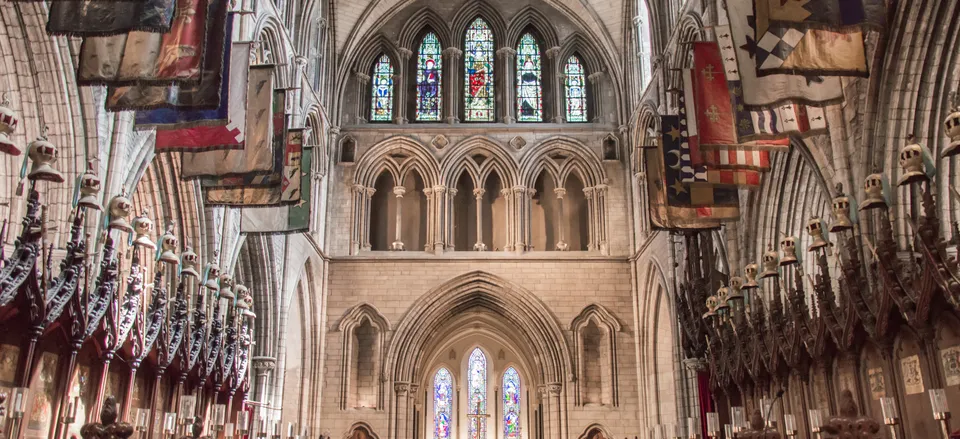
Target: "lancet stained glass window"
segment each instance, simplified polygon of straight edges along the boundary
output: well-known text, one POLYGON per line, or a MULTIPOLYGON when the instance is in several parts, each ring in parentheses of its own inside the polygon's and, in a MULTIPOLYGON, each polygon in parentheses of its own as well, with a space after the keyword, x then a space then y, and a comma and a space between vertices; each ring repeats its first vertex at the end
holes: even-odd
POLYGON ((451 373, 445 368, 441 368, 436 373, 434 379, 434 422, 435 426, 434 439, 450 439, 452 435, 451 418, 452 420, 452 403, 453 381, 451 373))
POLYGON ((565 79, 566 109, 566 120, 569 122, 587 122, 587 104, 584 69, 578 57, 572 54, 568 59, 564 69, 565 79))
POLYGON ((417 102, 416 121, 439 121, 441 117, 441 82, 442 60, 441 56, 442 48, 436 33, 430 32, 423 37, 418 53, 417 62, 417 81, 416 94, 417 102))
POLYGON ((531 33, 525 33, 521 38, 516 49, 517 55, 516 65, 517 89, 517 120, 523 122, 538 122, 542 120, 541 56, 539 46, 531 33))
POLYGON ((650 17, 649 11, 647 7, 647 0, 637 0, 638 14, 635 20, 637 27, 638 56, 640 64, 641 88, 645 89, 652 79, 652 61, 650 17))
POLYGON ((521 386, 519 374, 514 367, 510 367, 504 372, 503 379, 503 407, 504 437, 507 439, 520 438, 521 431, 520 418, 521 402, 521 386))
POLYGON ((467 418, 469 423, 468 430, 470 439, 484 439, 486 431, 487 385, 487 361, 485 355, 479 348, 475 348, 471 354, 468 361, 468 414, 467 418))
POLYGON ((478 121, 485 122, 494 120, 494 44, 493 35, 487 23, 482 18, 476 18, 466 30, 464 41, 465 48, 464 53, 464 112, 466 121, 478 121))
POLYGON ((393 101, 393 75, 394 71, 389 57, 384 54, 376 62, 373 67, 372 82, 371 113, 370 120, 379 122, 392 120, 393 101))

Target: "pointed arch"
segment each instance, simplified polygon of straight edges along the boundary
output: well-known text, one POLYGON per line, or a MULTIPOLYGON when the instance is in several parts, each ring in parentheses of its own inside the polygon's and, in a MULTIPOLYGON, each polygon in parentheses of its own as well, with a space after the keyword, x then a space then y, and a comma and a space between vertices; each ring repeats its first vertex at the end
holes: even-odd
POLYGON ((426 30, 415 47, 412 72, 414 88, 414 120, 420 122, 436 122, 442 120, 443 116, 443 45, 439 37, 434 31, 426 30))
POLYGON ((384 357, 386 335, 391 328, 387 320, 372 304, 362 303, 347 311, 337 327, 342 335, 342 346, 340 392, 340 409, 357 408, 370 408, 383 409, 384 405, 384 394, 378 372, 384 357))
POLYGON ((522 427, 521 419, 522 405, 522 383, 520 374, 514 366, 510 366, 503 372, 501 386, 503 398, 503 407, 502 405, 504 439, 515 439, 521 437, 522 427))
POLYGON ((586 122, 590 120, 588 115, 593 106, 588 104, 588 91, 586 81, 587 74, 585 67, 578 54, 572 54, 566 60, 563 67, 564 79, 564 104, 565 102, 564 120, 571 122, 586 122))
POLYGON ((392 121, 394 112, 394 63, 387 54, 383 54, 373 63, 370 73, 370 109, 369 120, 372 122, 388 122, 392 121))
POLYGON ((433 31, 442 43, 452 41, 448 20, 442 17, 429 7, 423 7, 413 14, 410 18, 406 20, 398 36, 397 42, 397 46, 403 48, 407 48, 415 52, 418 45, 423 34, 433 31))
POLYGON ((578 140, 563 136, 557 136, 545 140, 529 149, 521 159, 519 164, 520 184, 531 188, 541 169, 548 169, 555 173, 558 185, 562 186, 567 175, 575 168, 581 173, 580 178, 586 187, 592 187, 606 182, 606 174, 600 163, 600 157, 578 140))
POLYGON ((550 20, 541 12, 537 8, 528 5, 523 7, 511 20, 505 36, 505 41, 515 44, 524 33, 530 29, 535 29, 543 45, 545 50, 559 45, 559 39, 555 28, 550 20))
POLYGON ((445 367, 440 367, 434 375, 432 380, 433 386, 433 414, 434 430, 433 439, 449 439, 453 437, 453 408, 454 400, 453 395, 455 386, 454 383, 453 374, 445 367))
POLYGON ((448 150, 441 163, 441 173, 444 177, 444 181, 449 187, 459 177, 459 169, 473 169, 476 174, 475 187, 482 187, 487 177, 493 170, 497 170, 504 187, 511 187, 517 183, 517 165, 513 158, 506 152, 506 148, 494 139, 484 136, 473 136, 458 143, 448 150), (475 158, 478 154, 485 157, 479 164, 475 158))
POLYGON ((404 181, 407 172, 412 169, 417 169, 424 181, 425 186, 429 187, 439 184, 439 165, 430 150, 414 138, 402 136, 395 136, 384 140, 373 146, 363 153, 357 163, 357 171, 354 177, 354 182, 371 188, 382 170, 388 170, 392 173, 395 182, 404 181))
POLYGON ((536 358, 537 373, 542 383, 565 383, 566 372, 570 370, 571 358, 560 326, 540 299, 522 287, 498 276, 481 271, 473 271, 454 278, 421 296, 411 307, 397 327, 390 347, 384 373, 396 381, 413 382, 424 365, 424 347, 430 341, 432 330, 457 317, 462 311, 475 307, 485 308, 502 317, 520 330, 517 335, 532 348, 531 356, 536 358))
MULTIPOLYGON (((451 46, 456 47, 462 47, 464 44, 465 31, 478 17, 487 23, 497 42, 502 41, 507 29, 503 18, 498 10, 488 3, 483 1, 477 1, 475 2, 465 2, 463 6, 459 9, 450 22, 452 29, 456 30, 452 36, 451 46)), ((499 49, 495 46, 494 50, 499 49)))
MULTIPOLYGON (((488 395, 487 395, 489 376, 488 360, 486 355, 480 347, 475 347, 472 351, 468 359, 467 376, 467 411, 468 415, 478 415, 487 413, 488 401, 488 395)), ((467 427, 471 437, 480 439, 485 438, 488 430, 487 418, 477 418, 480 422, 470 422, 467 427)))

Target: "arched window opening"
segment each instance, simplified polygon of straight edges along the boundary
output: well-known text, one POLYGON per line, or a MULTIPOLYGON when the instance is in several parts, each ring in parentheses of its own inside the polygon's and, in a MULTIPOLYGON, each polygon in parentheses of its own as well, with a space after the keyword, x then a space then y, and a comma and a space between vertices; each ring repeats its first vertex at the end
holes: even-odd
POLYGON ((585 70, 580 60, 576 55, 572 55, 568 59, 564 68, 565 79, 566 117, 566 122, 588 122, 587 103, 587 94, 585 78, 585 70))
POLYGON ((465 170, 457 181, 457 194, 455 198, 454 231, 455 241, 454 239, 455 249, 459 251, 467 251, 474 248, 474 244, 477 240, 477 205, 476 198, 474 194, 474 184, 472 178, 465 170))
POLYGON ((592 319, 582 330, 581 337, 583 373, 583 403, 588 404, 604 404, 605 387, 603 360, 607 354, 604 347, 604 333, 592 319))
POLYGON ((452 436, 451 420, 452 422, 453 388, 453 379, 451 373, 445 368, 440 368, 434 376, 434 439, 450 439, 452 436))
POLYGON ((364 319, 361 324, 353 330, 353 343, 354 349, 351 361, 354 366, 351 379, 351 408, 377 408, 377 361, 378 343, 376 330, 368 319, 364 319))
POLYGON ((589 211, 584 192, 584 185, 576 174, 570 174, 565 180, 562 203, 562 212, 564 217, 562 223, 563 228, 562 233, 570 251, 587 251, 589 239, 589 211))
POLYGON ((395 240, 405 243, 404 248, 409 251, 422 251, 426 243, 426 200, 423 192, 424 186, 423 178, 415 171, 411 171, 406 176, 403 186, 403 195, 396 200, 402 205, 400 230, 396 231, 395 240))
POLYGON ((468 406, 467 410, 468 414, 468 433, 469 438, 482 439, 486 438, 487 425, 486 423, 487 405, 487 360, 485 355, 479 348, 475 348, 469 357, 468 370, 468 406))
POLYGON ((519 374, 515 368, 509 367, 505 372, 503 378, 503 411, 504 437, 507 439, 521 438, 521 424, 520 420, 521 400, 521 384, 519 374))
POLYGON ((487 175, 484 185, 484 192, 482 206, 482 234, 483 242, 489 250, 499 251, 504 249, 506 244, 506 224, 507 218, 506 201, 501 193, 503 187, 499 175, 494 171, 487 175))
POLYGON ((374 63, 371 76, 372 80, 371 85, 371 109, 370 120, 376 122, 388 122, 392 120, 393 114, 393 92, 394 86, 393 81, 394 69, 389 57, 384 54, 374 63))
POLYGON ((377 179, 374 186, 375 191, 371 198, 370 221, 370 230, 369 241, 371 245, 371 250, 378 251, 389 250, 392 239, 395 235, 393 226, 396 215, 396 205, 393 190, 395 184, 392 175, 385 171, 377 179))
POLYGON ((442 48, 437 35, 429 31, 423 38, 419 47, 417 59, 416 105, 416 121, 439 121, 441 117, 441 96, 442 48))
POLYGON ((489 122, 494 120, 495 116, 494 65, 494 40, 492 32, 487 23, 481 18, 477 18, 471 23, 466 32, 464 40, 464 116, 467 122, 489 122))
POLYGON ((517 120, 521 122, 541 122, 543 117, 542 102, 542 85, 541 54, 536 38, 530 33, 525 33, 520 39, 517 45, 516 74, 517 86, 517 120))
POLYGON ((533 251, 551 251, 556 250, 559 239, 559 204, 557 200, 555 180, 546 171, 542 171, 534 185, 535 192, 531 208, 531 245, 533 251))
POLYGON ((635 20, 637 27, 636 33, 637 37, 640 78, 641 91, 645 89, 652 79, 652 58, 650 16, 646 1, 648 0, 637 0, 638 9, 638 14, 635 20))

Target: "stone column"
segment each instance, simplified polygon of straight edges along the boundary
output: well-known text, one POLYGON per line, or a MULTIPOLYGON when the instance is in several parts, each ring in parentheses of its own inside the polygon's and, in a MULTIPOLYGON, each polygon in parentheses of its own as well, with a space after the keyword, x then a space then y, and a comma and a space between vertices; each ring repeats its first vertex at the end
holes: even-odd
POLYGON ((367 74, 360 71, 353 71, 357 79, 357 94, 358 98, 357 109, 357 123, 362 124, 367 122, 367 115, 365 111, 367 107, 366 103, 369 102, 369 89, 371 77, 367 74))
POLYGON ((530 224, 526 221, 527 215, 526 203, 524 202, 526 197, 526 188, 522 186, 515 186, 513 189, 514 211, 513 219, 515 224, 514 231, 514 251, 519 253, 527 250, 525 237, 530 224))
POLYGON ((364 206, 363 249, 367 251, 371 250, 372 247, 370 241, 370 217, 372 197, 377 189, 368 187, 369 188, 365 188, 364 206))
POLYGON ((516 89, 515 80, 516 66, 515 64, 516 50, 510 47, 504 47, 497 50, 497 55, 501 58, 501 63, 504 67, 502 76, 503 92, 503 102, 500 113, 502 122, 508 124, 515 123, 516 119, 515 116, 516 106, 515 97, 516 89))
POLYGON ((411 383, 409 386, 408 396, 407 421, 406 425, 407 437, 414 439, 413 433, 414 435, 413 427, 415 415, 415 409, 417 406, 417 397, 419 386, 416 384, 411 383))
POLYGON ((435 210, 434 222, 435 228, 434 254, 443 254, 445 246, 444 239, 445 238, 446 212, 447 205, 446 200, 447 187, 436 185, 438 186, 434 186, 435 210))
POLYGON ((413 53, 410 48, 402 47, 398 50, 400 55, 399 65, 394 76, 394 91, 396 98, 396 104, 394 108, 395 112, 395 123, 400 124, 404 124, 408 122, 407 113, 408 108, 406 95, 408 90, 407 84, 404 82, 404 78, 416 76, 407 74, 407 70, 409 65, 409 60, 413 53))
POLYGON ((477 234, 477 241, 474 246, 474 251, 485 251, 487 248, 483 241, 483 224, 482 205, 482 201, 485 191, 483 188, 475 188, 473 192, 476 202, 476 212, 477 234))
POLYGON ((445 244, 445 250, 454 251, 455 249, 454 229, 455 221, 455 198, 459 190, 455 188, 450 188, 448 191, 445 203, 446 207, 446 215, 445 236, 444 240, 445 244))
POLYGON ((595 188, 591 187, 583 188, 583 190, 585 197, 585 201, 588 207, 588 251, 594 251, 597 247, 597 242, 595 238, 596 231, 595 230, 595 215, 594 196, 595 188))
POLYGON ((550 395, 549 386, 543 385, 544 386, 539 386, 538 391, 542 404, 541 418, 542 418, 543 437, 548 438, 559 437, 559 431, 556 426, 552 421, 552 414, 554 410, 553 405, 553 400, 550 395))
POLYGON ((592 73, 587 77, 591 85, 591 94, 594 98, 592 103, 594 106, 594 116, 593 123, 604 123, 603 110, 602 88, 603 84, 604 72, 600 71, 592 73))
POLYGON ((364 186, 359 184, 352 185, 352 202, 351 209, 353 213, 350 249, 351 254, 357 254, 361 247, 364 221, 363 216, 363 199, 365 192, 364 186))
POLYGON ((402 241, 402 212, 403 196, 407 190, 402 186, 394 186, 393 192, 396 197, 396 205, 395 240, 392 244, 391 249, 395 251, 400 251, 404 250, 404 244, 402 241))
POLYGON ((269 374, 275 369, 277 361, 276 358, 265 356, 256 356, 251 359, 252 365, 257 377, 256 389, 256 393, 252 399, 257 400, 268 405, 267 396, 266 398, 269 374))
POLYGON ((433 188, 424 188, 423 191, 425 195, 427 203, 426 221, 427 223, 424 251, 429 252, 433 249, 434 236, 435 232, 434 219, 435 201, 433 188))
POLYGON ((562 71, 560 67, 561 64, 560 55, 561 48, 556 46, 548 49, 545 53, 550 61, 551 71, 549 75, 542 75, 549 78, 553 92, 552 95, 553 116, 552 123, 562 123, 565 121, 563 115, 563 105, 560 80, 560 75, 562 71))
POLYGON ((554 426, 553 428, 556 433, 557 431, 557 437, 567 437, 562 417, 562 409, 561 394, 562 387, 560 383, 553 383, 548 386, 550 397, 552 401, 553 410, 550 415, 551 422, 554 426))
POLYGON ((609 247, 606 234, 606 226, 605 203, 608 187, 609 186, 605 184, 596 185, 595 197, 596 211, 595 216, 597 220, 595 227, 597 231, 596 233, 597 237, 598 247, 601 253, 605 255, 609 254, 609 247))
POLYGON ((565 234, 564 231, 566 224, 566 218, 564 210, 564 197, 566 193, 566 188, 555 188, 554 191, 557 197, 558 207, 558 219, 557 217, 559 237, 555 247, 557 251, 567 251, 569 247, 568 243, 565 242, 564 238, 565 234))
POLYGON ((408 428, 410 424, 409 403, 409 384, 404 382, 399 382, 394 385, 395 392, 396 410, 395 416, 397 433, 395 437, 398 439, 409 439, 411 435, 408 428))
POLYGON ((455 124, 460 122, 458 117, 459 97, 462 93, 458 93, 458 84, 461 79, 459 76, 459 60, 463 51, 455 47, 448 47, 442 52, 443 56, 443 61, 446 72, 444 77, 447 85, 444 97, 446 112, 446 121, 450 124, 455 124))
POLYGON ((504 201, 505 223, 504 222, 505 230, 505 241, 503 249, 505 251, 513 251, 514 247, 513 242, 514 231, 513 208, 513 204, 512 189, 508 188, 501 189, 500 194, 504 201))

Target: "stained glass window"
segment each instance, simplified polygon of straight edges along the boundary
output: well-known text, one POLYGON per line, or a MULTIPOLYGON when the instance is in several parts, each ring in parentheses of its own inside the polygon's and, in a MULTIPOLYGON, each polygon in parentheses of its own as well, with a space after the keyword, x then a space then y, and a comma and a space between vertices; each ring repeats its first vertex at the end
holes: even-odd
POLYGON ((517 120, 523 122, 538 122, 542 120, 541 54, 536 40, 529 32, 522 36, 516 49, 517 55, 516 73, 517 81, 517 120))
POLYGON ((466 121, 493 121, 495 117, 494 104, 494 42, 492 33, 486 22, 480 18, 476 18, 468 28, 465 35, 464 66, 465 75, 464 82, 464 112, 466 121))
POLYGON ((585 79, 584 69, 578 57, 574 55, 568 59, 564 69, 565 79, 566 109, 566 121, 571 122, 587 122, 587 109, 585 79))
POLYGON ((505 439, 520 438, 521 429, 520 420, 520 414, 521 406, 520 402, 521 394, 521 386, 519 374, 512 366, 504 372, 503 379, 503 409, 504 435, 505 439))
POLYGON ((441 117, 441 92, 442 50, 440 42, 435 33, 429 32, 424 36, 419 49, 417 61, 417 102, 416 121, 439 121, 441 117))
POLYGON ((372 79, 371 121, 392 121, 393 99, 393 68, 390 59, 387 55, 382 55, 373 66, 372 79))
POLYGON ((487 384, 487 361, 485 355, 479 348, 475 348, 469 357, 468 370, 468 418, 469 423, 468 430, 470 439, 484 439, 486 431, 487 384))
POLYGON ((645 88, 650 82, 652 78, 652 61, 650 15, 647 6, 647 0, 637 0, 638 4, 638 14, 635 20, 637 27, 638 56, 640 64, 641 88, 645 88))
POLYGON ((451 422, 452 418, 453 388, 453 381, 451 373, 445 368, 441 368, 436 373, 434 379, 434 420, 435 426, 434 439, 450 439, 452 436, 452 431, 451 422))

